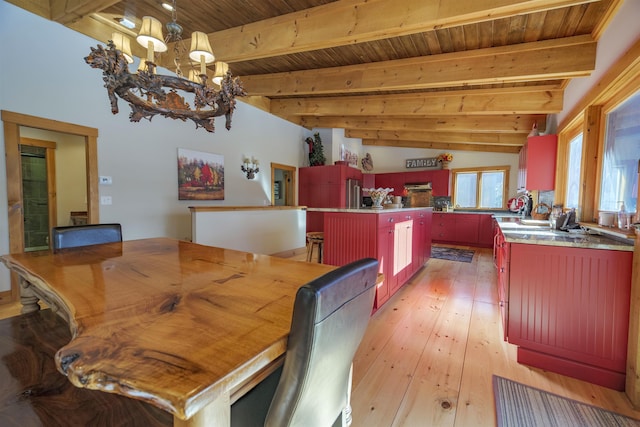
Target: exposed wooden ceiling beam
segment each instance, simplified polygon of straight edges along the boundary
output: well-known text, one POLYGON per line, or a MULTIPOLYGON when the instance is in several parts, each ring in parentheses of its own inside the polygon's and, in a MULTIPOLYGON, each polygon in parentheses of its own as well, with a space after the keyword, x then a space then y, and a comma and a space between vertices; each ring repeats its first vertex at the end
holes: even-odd
MULTIPOLYGON (((430 0, 379 0, 375 1, 355 0, 342 0, 313 8, 209 34, 210 41, 219 59, 228 62, 244 61, 352 44, 413 34, 427 31, 481 22, 501 18, 574 5, 589 3, 597 0, 460 0, 452 1, 430 0)), ((167 63, 171 64, 172 58, 167 58, 167 63)))
POLYGON ((392 141, 407 141, 426 142, 449 143, 477 143, 495 145, 503 145, 522 146, 526 140, 528 132, 519 134, 451 132, 411 131, 385 130, 360 130, 346 129, 345 136, 350 138, 373 139, 392 141))
POLYGON ((93 13, 97 13, 115 4, 120 2, 120 0, 50 0, 50 12, 51 14, 50 19, 64 25, 68 25, 93 13))
POLYGON ((411 116, 480 115, 499 114, 547 114, 560 112, 563 105, 563 91, 554 86, 534 86, 526 87, 491 89, 481 89, 411 94, 376 95, 286 99, 271 99, 271 112, 281 117, 300 115, 325 115, 329 116, 342 115, 361 116, 384 115, 411 116))
POLYGON ((253 95, 278 96, 302 95, 438 88, 443 87, 543 80, 587 76, 595 69, 596 43, 589 35, 482 49, 398 60, 321 69, 259 75, 242 76, 242 81, 247 92, 253 95))
POLYGON ((411 148, 434 149, 466 151, 491 152, 518 153, 521 147, 517 146, 478 144, 468 144, 446 143, 433 142, 415 141, 397 141, 373 140, 363 139, 362 141, 363 145, 375 146, 398 147, 411 148))
POLYGON ((481 132, 504 133, 521 133, 530 131, 535 122, 539 130, 546 129, 546 115, 497 115, 495 116, 457 116, 435 117, 423 117, 417 118, 364 116, 360 117, 354 116, 300 116, 300 125, 310 129, 315 128, 337 128, 395 130, 417 130, 447 132, 481 132))

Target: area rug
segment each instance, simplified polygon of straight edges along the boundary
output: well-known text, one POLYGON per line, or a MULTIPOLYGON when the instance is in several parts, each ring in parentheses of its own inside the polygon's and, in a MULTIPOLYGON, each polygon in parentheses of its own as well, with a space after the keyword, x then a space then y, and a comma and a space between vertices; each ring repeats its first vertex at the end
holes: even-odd
POLYGON ((498 427, 549 427, 553 426, 564 427, 595 427, 628 426, 640 427, 640 421, 632 418, 557 395, 494 375, 493 380, 494 397, 496 406, 497 423, 498 427))
POLYGON ((455 261, 471 263, 475 251, 471 250, 443 247, 432 247, 431 256, 433 258, 455 261))

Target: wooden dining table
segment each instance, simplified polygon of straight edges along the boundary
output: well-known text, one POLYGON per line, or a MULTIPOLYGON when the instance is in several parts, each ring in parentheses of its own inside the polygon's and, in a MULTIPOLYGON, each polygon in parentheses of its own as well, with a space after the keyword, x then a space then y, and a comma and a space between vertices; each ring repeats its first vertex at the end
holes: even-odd
POLYGON ((207 246, 166 238, 154 238, 63 250, 59 253, 3 255, 0 260, 20 277, 21 295, 24 311, 38 310, 40 299, 67 320, 73 339, 56 353, 56 366, 75 386, 115 393, 149 402, 173 414, 175 426, 230 425, 230 405, 265 376, 282 360, 286 347, 295 296, 300 286, 330 271, 335 267, 207 246))

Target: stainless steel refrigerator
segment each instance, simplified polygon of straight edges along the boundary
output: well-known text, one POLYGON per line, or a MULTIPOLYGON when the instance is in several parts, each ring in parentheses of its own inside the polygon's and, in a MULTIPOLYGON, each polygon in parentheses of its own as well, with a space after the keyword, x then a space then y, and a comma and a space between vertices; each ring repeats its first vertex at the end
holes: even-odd
POLYGON ((359 209, 361 205, 361 186, 360 181, 353 179, 346 179, 346 194, 345 207, 348 209, 359 209))

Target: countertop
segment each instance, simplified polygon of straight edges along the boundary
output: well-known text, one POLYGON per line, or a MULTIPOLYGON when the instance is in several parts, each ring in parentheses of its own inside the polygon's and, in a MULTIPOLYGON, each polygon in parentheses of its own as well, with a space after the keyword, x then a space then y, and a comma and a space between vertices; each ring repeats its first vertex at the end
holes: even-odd
POLYGON ((414 208, 405 208, 383 209, 373 209, 369 208, 353 209, 329 208, 307 208, 307 211, 312 212, 321 212, 344 213, 372 214, 381 214, 399 212, 405 212, 422 210, 429 209, 434 209, 430 207, 416 207, 414 208))
POLYGON ((598 230, 592 229, 588 229, 588 233, 577 233, 555 230, 550 229, 547 221, 524 220, 518 217, 497 217, 498 224, 507 242, 512 243, 520 243, 553 246, 561 246, 592 249, 600 249, 624 251, 634 251, 634 239, 613 238, 599 232, 598 230))
POLYGON ((519 216, 519 214, 508 211, 479 210, 460 210, 442 211, 438 211, 434 210, 434 214, 482 214, 486 215, 489 214, 497 218, 500 217, 515 217, 519 216))
POLYGON ((306 206, 290 206, 259 205, 255 206, 189 206, 190 212, 211 212, 234 211, 243 211, 266 210, 304 210, 306 206))

